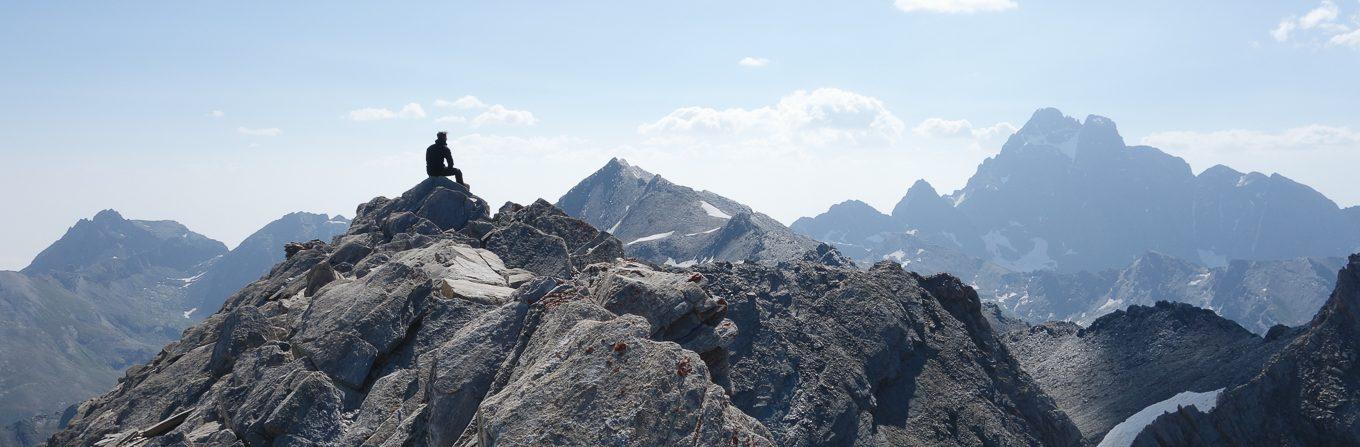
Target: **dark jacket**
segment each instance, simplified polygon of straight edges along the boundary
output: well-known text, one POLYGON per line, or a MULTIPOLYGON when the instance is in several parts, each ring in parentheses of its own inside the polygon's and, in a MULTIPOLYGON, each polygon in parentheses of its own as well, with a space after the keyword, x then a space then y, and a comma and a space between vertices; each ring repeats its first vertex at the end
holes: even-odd
POLYGON ((454 163, 451 155, 451 151, 445 142, 437 142, 427 148, 426 157, 426 167, 428 175, 434 176, 446 171, 449 168, 453 167, 454 163))

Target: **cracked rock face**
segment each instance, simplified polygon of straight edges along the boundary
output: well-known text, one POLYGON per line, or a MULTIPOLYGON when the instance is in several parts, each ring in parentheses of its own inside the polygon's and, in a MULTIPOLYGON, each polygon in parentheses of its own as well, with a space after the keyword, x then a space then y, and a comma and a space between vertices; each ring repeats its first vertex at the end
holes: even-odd
POLYGON ((949 276, 923 278, 887 264, 862 272, 827 247, 801 260, 774 266, 715 264, 696 269, 665 268, 623 258, 619 241, 542 203, 504 208, 494 220, 487 218, 483 202, 448 180, 432 178, 397 199, 377 199, 362 205, 350 231, 332 241, 301 244, 266 276, 232 296, 221 311, 188 330, 147 364, 131 368, 113 391, 81 404, 49 445, 425 446, 560 445, 1076 445, 1079 434, 991 333, 973 291, 949 276), (514 228, 560 242, 560 250, 527 250, 505 230, 514 228))

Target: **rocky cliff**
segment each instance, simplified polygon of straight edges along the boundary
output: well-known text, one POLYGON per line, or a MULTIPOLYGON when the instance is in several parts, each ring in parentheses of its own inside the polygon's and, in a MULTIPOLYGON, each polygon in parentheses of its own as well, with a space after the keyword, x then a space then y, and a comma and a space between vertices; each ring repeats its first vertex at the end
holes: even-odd
POLYGON ((1360 352, 1360 255, 1351 255, 1347 265, 1339 272, 1335 289, 1323 307, 1297 337, 1256 372, 1249 382, 1223 390, 1210 411, 1188 406, 1159 417, 1135 439, 1134 446, 1252 445, 1298 446, 1315 445, 1360 445, 1360 363, 1356 361, 1360 352))

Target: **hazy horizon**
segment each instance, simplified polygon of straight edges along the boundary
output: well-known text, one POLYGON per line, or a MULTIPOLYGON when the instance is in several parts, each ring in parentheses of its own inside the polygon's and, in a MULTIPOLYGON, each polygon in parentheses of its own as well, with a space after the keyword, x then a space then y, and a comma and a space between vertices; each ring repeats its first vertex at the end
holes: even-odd
POLYGON ((12 62, 0 71, 1 186, 16 209, 0 230, 0 269, 19 269, 78 220, 110 207, 130 219, 173 220, 230 246, 289 211, 353 215, 355 206, 376 196, 395 196, 424 178, 421 155, 436 130, 450 130, 455 160, 475 192, 493 204, 557 198, 612 157, 620 157, 682 185, 718 192, 788 224, 850 198, 886 211, 921 177, 943 193, 955 190, 1038 108, 1055 107, 1080 120, 1091 113, 1114 119, 1128 144, 1148 144, 1185 159, 1196 173, 1216 164, 1285 176, 1313 187, 1343 207, 1360 204, 1350 173, 1360 160, 1356 73, 1360 71, 1360 1, 1294 1, 1243 8, 1236 1, 1118 5, 1014 0, 936 1, 897 0, 837 4, 756 2, 743 4, 471 4, 394 8, 389 5, 344 4, 321 8, 289 4, 215 5, 192 8, 176 4, 13 4, 0 19, 0 55, 12 62))

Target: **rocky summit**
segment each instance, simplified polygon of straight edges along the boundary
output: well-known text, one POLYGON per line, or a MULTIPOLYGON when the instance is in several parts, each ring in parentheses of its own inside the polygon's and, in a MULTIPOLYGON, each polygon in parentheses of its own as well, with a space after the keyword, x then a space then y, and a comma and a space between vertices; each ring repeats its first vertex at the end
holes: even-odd
POLYGON ((427 180, 396 199, 378 198, 360 206, 348 231, 329 242, 290 244, 288 257, 260 279, 231 296, 220 311, 188 330, 146 364, 131 367, 113 390, 80 405, 47 444, 117 446, 222 445, 452 446, 595 445, 973 445, 1073 446, 1082 442, 1078 429, 1021 366, 990 327, 972 290, 948 275, 921 277, 888 262, 863 271, 826 245, 779 264, 714 262, 691 268, 667 267, 625 257, 622 242, 542 201, 526 206, 506 204, 492 218, 488 205, 460 185, 440 178, 427 180))

